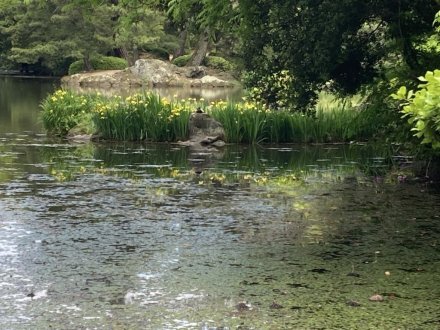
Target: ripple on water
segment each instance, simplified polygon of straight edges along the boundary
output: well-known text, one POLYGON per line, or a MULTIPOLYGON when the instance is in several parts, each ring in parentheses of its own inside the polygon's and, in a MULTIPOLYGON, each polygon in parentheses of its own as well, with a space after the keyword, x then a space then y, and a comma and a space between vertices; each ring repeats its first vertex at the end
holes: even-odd
MULTIPOLYGON (((71 169, 89 166, 87 171, 63 182, 54 180, 48 173, 51 165, 21 167, 22 174, 2 182, 0 189, 0 328, 8 327, 46 329, 49 323, 53 328, 130 328, 163 329, 249 326, 259 329, 331 327, 340 328, 358 320, 372 326, 403 327, 414 328, 435 317, 438 310, 439 282, 438 267, 439 195, 423 192, 415 185, 393 185, 369 183, 354 170, 346 181, 326 177, 335 171, 353 170, 350 161, 341 160, 326 154, 309 162, 311 178, 302 185, 209 185, 190 180, 159 176, 148 171, 167 169, 174 161, 161 159, 152 165, 130 160, 133 153, 138 157, 143 151, 133 147, 111 157, 123 157, 121 163, 112 165, 101 155, 96 155, 109 170, 94 172, 93 157, 73 155, 63 158, 61 163, 71 169), (376 292, 385 297, 384 304, 371 304, 368 300, 376 292), (346 301, 357 301, 362 307, 354 309, 346 301), (135 176, 123 176, 127 171, 135 176)), ((226 174, 254 174, 247 168, 237 168, 236 160, 224 160, 212 168, 226 174)), ((274 163, 269 154, 254 158, 264 160, 264 171, 275 177, 289 163, 274 163)), ((299 157, 299 151, 287 149, 268 150, 287 156, 292 153, 299 157)), ((42 145, 27 146, 39 151, 54 148, 42 145)))

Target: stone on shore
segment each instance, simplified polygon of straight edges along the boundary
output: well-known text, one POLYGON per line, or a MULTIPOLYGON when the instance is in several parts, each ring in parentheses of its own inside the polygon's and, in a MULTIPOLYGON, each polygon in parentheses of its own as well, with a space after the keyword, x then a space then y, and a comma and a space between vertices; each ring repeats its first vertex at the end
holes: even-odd
POLYGON ((226 73, 214 71, 202 66, 192 67, 179 67, 171 63, 155 59, 140 59, 135 62, 135 65, 124 70, 113 70, 95 71, 75 74, 70 76, 66 76, 62 78, 62 83, 69 87, 94 88, 122 88, 145 87, 189 87, 212 88, 220 88, 235 87, 239 84, 233 77, 226 73))

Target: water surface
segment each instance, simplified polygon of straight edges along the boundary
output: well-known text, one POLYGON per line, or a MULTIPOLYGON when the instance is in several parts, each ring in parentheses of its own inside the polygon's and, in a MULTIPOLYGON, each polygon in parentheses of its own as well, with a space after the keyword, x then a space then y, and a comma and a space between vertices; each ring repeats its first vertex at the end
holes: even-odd
MULTIPOLYGON (((406 179, 402 168, 390 173, 390 164, 379 151, 362 145, 316 146, 230 146, 219 152, 189 149, 178 145, 117 143, 81 144, 46 137, 39 128, 32 129, 33 121, 11 121, 9 125, 1 121, 0 146, 0 329, 384 329, 438 329, 440 325, 440 254, 440 195, 432 185, 406 179), (373 294, 384 296, 384 302, 368 301, 373 294)), ((1 105, 0 118, 11 118, 16 115, 14 107, 1 105)), ((38 117, 38 96, 25 109, 38 117)), ((408 159, 395 158, 394 162, 406 163, 408 159)))

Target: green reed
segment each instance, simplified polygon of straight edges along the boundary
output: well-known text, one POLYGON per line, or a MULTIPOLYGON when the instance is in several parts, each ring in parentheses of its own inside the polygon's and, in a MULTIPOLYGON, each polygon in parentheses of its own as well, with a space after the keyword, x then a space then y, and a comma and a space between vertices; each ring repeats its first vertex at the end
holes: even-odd
POLYGON ((90 117, 91 110, 94 104, 99 97, 98 95, 78 95, 70 91, 60 89, 47 97, 41 104, 42 112, 42 119, 44 127, 50 134, 64 136, 74 127, 85 121, 89 126, 86 130, 94 130, 91 126, 90 117))
POLYGON ((44 126, 50 132, 64 136, 74 127, 86 121, 86 126, 91 127, 104 139, 135 141, 142 140, 161 142, 170 142, 188 139, 188 124, 190 115, 199 105, 223 125, 227 143, 309 143, 342 142, 361 138, 365 138, 365 128, 367 116, 344 103, 328 106, 320 105, 313 116, 308 116, 301 113, 269 109, 262 103, 245 100, 235 103, 222 101, 212 102, 208 105, 199 103, 194 99, 171 101, 153 93, 136 94, 123 98, 119 96, 107 97, 96 95, 80 95, 60 89, 46 98, 42 105, 44 126))

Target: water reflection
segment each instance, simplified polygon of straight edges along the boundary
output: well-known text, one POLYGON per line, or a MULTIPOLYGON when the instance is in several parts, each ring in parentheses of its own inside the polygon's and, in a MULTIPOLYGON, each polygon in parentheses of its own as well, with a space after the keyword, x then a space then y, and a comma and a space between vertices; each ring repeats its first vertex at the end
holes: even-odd
MULTIPOLYGON (((39 116, 39 105, 44 98, 60 86, 60 79, 52 78, 16 77, 0 76, 0 133, 7 133, 30 132, 39 133, 44 131, 39 116)), ((207 102, 221 99, 233 101, 239 100, 243 94, 242 88, 210 88, 206 89, 196 88, 155 88, 151 90, 158 93, 162 96, 171 99, 193 98, 206 100, 207 102)), ((124 96, 144 91, 144 89, 86 89, 78 87, 76 90, 81 93, 99 92, 104 95, 120 95, 124 96)))
POLYGON ((38 116, 39 110, 39 104, 42 99, 59 85, 59 81, 55 79, 43 78, 23 78, 0 76, 0 133, 19 132, 27 131, 38 132, 42 132, 42 126, 38 116))
POLYGON ((245 326, 258 329, 364 328, 360 323, 379 328, 435 328, 438 324, 440 213, 440 195, 417 183, 398 183, 386 177, 381 181, 375 180, 376 172, 365 171, 365 164, 389 166, 379 151, 359 146, 305 146, 227 147, 219 158, 204 164, 202 173, 195 173, 190 150, 183 146, 160 144, 70 144, 45 137, 20 134, 3 134, 0 161, 0 243, 2 259, 0 263, 0 327, 9 329, 50 328, 65 329, 94 328, 195 329, 245 326), (376 292, 386 298, 384 303, 369 302, 368 298, 376 292))
POLYGON ((95 93, 99 92, 103 95, 110 96, 118 95, 125 96, 131 95, 137 93, 142 93, 146 91, 151 91, 169 99, 174 99, 178 100, 183 99, 193 98, 198 100, 203 99, 209 102, 212 101, 221 100, 240 101, 243 94, 243 90, 241 87, 227 88, 229 87, 221 88, 179 87, 173 87, 161 88, 157 87, 151 88, 147 88, 143 87, 123 89, 119 88, 95 88, 76 86, 68 86, 68 88, 81 93, 95 93))
POLYGON ((228 146, 220 152, 206 149, 203 154, 178 145, 126 143, 78 144, 47 138, 34 123, 39 100, 53 86, 43 83, 27 101, 21 100, 20 83, 13 88, 2 79, 0 109, 0 329, 281 329, 437 329, 439 325, 440 268, 440 194, 431 185, 410 180, 400 180, 410 159, 389 157, 394 151, 358 145, 326 146, 228 146), (368 301, 374 293, 383 296, 384 302, 368 301))

